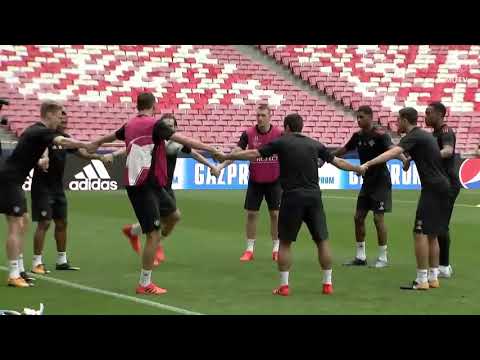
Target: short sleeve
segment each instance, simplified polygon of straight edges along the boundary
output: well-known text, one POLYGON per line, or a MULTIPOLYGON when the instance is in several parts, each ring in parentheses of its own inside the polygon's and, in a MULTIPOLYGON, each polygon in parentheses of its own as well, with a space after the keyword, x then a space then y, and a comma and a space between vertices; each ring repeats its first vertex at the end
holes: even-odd
POLYGON ((237 143, 238 147, 239 147, 244 150, 247 148, 248 144, 248 136, 245 130, 241 135, 239 142, 237 143))
POLYGON ((260 147, 258 150, 262 157, 265 158, 270 157, 275 154, 278 154, 280 150, 281 146, 281 142, 282 138, 278 138, 260 147))
POLYGON ((354 133, 348 142, 344 146, 347 151, 352 151, 356 149, 357 148, 358 138, 358 134, 356 133, 354 133))
POLYGON ((120 140, 124 141, 125 139, 125 125, 122 126, 122 127, 115 132, 115 135, 118 140, 120 140))
POLYGON ((417 142, 417 138, 410 133, 409 133, 401 139, 398 145, 398 146, 402 148, 406 151, 409 152, 416 146, 417 142))
POLYGON ((328 151, 326 147, 322 144, 318 142, 317 143, 318 153, 318 157, 322 160, 329 163, 333 162, 334 156, 330 151, 328 151))
POLYGON ((455 137, 453 132, 449 127, 448 130, 442 132, 440 136, 441 136, 442 144, 445 145, 449 145, 453 147, 455 143, 455 137))
POLYGON ((155 145, 156 144, 160 143, 160 141, 165 140, 169 140, 171 136, 176 132, 168 126, 164 121, 160 120, 159 120, 155 123, 152 134, 152 139, 155 145))

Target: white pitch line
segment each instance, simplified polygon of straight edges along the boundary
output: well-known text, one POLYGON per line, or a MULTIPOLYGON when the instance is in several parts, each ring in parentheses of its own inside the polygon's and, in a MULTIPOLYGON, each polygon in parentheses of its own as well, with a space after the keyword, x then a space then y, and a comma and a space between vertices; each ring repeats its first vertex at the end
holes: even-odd
MULTIPOLYGON (((337 199, 352 200, 356 200, 357 198, 358 197, 353 197, 333 196, 323 196, 322 194, 322 198, 331 199, 337 199)), ((466 207, 471 208, 480 207, 479 205, 461 204, 455 204, 455 207, 466 207)), ((416 204, 417 202, 418 201, 408 200, 392 200, 394 204, 395 202, 404 203, 411 203, 416 204)))
MULTIPOLYGON (((203 314, 180 308, 139 298, 101 289, 90 287, 75 283, 51 277, 34 274, 34 277, 49 282, 60 285, 93 293, 101 294, 115 298, 149 306, 169 311, 186 315, 203 315, 203 314)), ((0 266, 0 270, 8 271, 8 267, 0 266)))

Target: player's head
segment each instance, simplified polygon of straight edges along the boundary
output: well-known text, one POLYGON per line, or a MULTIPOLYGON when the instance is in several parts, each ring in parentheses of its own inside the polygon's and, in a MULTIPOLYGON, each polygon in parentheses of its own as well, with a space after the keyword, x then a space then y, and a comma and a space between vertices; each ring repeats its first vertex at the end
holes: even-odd
POLYGON ((271 110, 269 106, 265 104, 261 104, 263 105, 258 106, 256 115, 257 121, 257 125, 261 128, 262 128, 266 129, 270 123, 271 114, 271 110))
POLYGON ((356 113, 357 120, 358 126, 362 129, 368 129, 372 126, 373 116, 373 112, 370 106, 364 105, 359 107, 356 113))
POLYGON ((68 116, 65 109, 63 109, 61 113, 61 121, 57 129, 57 130, 62 132, 66 131, 66 130, 68 126, 68 116))
POLYGON ((445 106, 440 102, 433 102, 428 105, 428 106, 425 111, 425 122, 427 126, 433 127, 442 122, 446 114, 447 110, 445 106))
POLYGON ((410 126, 417 126, 418 114, 417 110, 411 107, 404 107, 406 108, 402 108, 399 112, 398 123, 398 133, 405 133, 410 126))
POLYGON ((152 93, 144 92, 145 93, 140 93, 137 97, 137 110, 140 112, 149 112, 153 115, 155 111, 155 105, 156 101, 155 97, 152 93))
POLYGON ((41 103, 40 114, 41 118, 47 127, 53 129, 57 129, 61 122, 63 106, 59 103, 55 101, 48 100, 41 103))
POLYGON ((301 132, 303 128, 303 120, 301 116, 298 114, 295 113, 287 115, 284 119, 284 128, 286 133, 297 132, 301 132))
POLYGON ((174 115, 170 113, 168 113, 161 116, 160 121, 166 122, 164 123, 173 130, 176 130, 177 126, 177 121, 174 115))

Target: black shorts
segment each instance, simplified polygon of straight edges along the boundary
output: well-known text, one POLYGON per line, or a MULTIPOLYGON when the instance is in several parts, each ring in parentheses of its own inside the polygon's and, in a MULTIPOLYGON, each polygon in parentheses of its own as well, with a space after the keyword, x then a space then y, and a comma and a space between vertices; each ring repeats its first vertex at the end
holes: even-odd
POLYGON ((313 240, 316 242, 328 239, 328 230, 320 191, 315 191, 296 190, 287 192, 282 195, 279 217, 279 222, 278 226, 279 234, 279 239, 283 241, 295 241, 303 221, 307 225, 313 240))
POLYGON ((134 211, 144 233, 149 233, 155 230, 159 230, 161 226, 160 219, 168 216, 176 211, 175 201, 166 189, 152 185, 147 184, 140 186, 127 186, 126 190, 134 211))
POLYGON ((414 233, 422 233, 428 235, 437 235, 445 233, 448 229, 449 214, 451 214, 450 207, 451 201, 448 195, 448 190, 444 191, 429 189, 422 189, 418 203, 415 220, 414 229, 414 233))
POLYGON ((376 214, 388 213, 392 211, 392 196, 391 185, 385 184, 386 185, 375 186, 377 187, 368 186, 370 187, 362 186, 362 187, 358 196, 356 209, 361 210, 367 212, 371 210, 376 214))
POLYGON ((169 188, 165 188, 167 193, 169 194, 172 199, 175 206, 176 208, 176 197, 174 192, 173 189, 169 188))
POLYGON ((14 184, 10 183, 0 183, 1 194, 0 199, 0 212, 8 216, 22 217, 27 211, 27 203, 25 195, 21 185, 14 184))
POLYGON ((43 187, 32 186, 31 192, 32 210, 32 220, 35 222, 45 221, 54 219, 57 220, 67 220, 67 199, 63 189, 54 190, 43 187))
POLYGON ((279 210, 280 206, 280 202, 282 193, 280 182, 278 181, 271 183, 260 183, 249 181, 244 206, 245 210, 255 211, 259 210, 264 196, 269 210, 279 210))

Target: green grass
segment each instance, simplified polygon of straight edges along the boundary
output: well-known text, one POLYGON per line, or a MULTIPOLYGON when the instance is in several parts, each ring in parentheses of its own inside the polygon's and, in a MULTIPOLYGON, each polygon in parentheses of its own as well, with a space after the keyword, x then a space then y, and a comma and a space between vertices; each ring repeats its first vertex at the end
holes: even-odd
MULTIPOLYGON (((238 262, 245 245, 244 234, 243 191, 177 191, 177 198, 183 217, 176 230, 166 242, 167 261, 154 271, 153 278, 157 284, 168 289, 168 294, 158 297, 138 297, 133 293, 139 275, 140 261, 120 232, 121 225, 135 220, 127 198, 123 191, 108 193, 68 193, 70 204, 69 258, 73 264, 82 267, 80 272, 51 272, 50 277, 206 314, 479 314, 480 276, 477 270, 480 245, 477 232, 480 208, 457 206, 451 223, 452 239, 451 259, 455 272, 454 279, 441 281, 441 289, 419 293, 399 291, 399 286, 414 280, 415 274, 412 233, 412 222, 419 193, 415 191, 394 191, 394 212, 388 215, 390 267, 385 269, 357 268, 344 268, 340 264, 354 255, 353 216, 357 193, 352 191, 323 191, 334 261, 333 275, 335 291, 334 296, 322 296, 321 291, 321 274, 316 258, 314 246, 304 226, 294 247, 294 265, 290 274, 291 296, 286 298, 271 296, 271 289, 278 284, 278 272, 271 258, 271 244, 268 233, 269 224, 264 203, 259 226, 255 262, 245 264, 238 262)), ((38 279, 36 288, 16 289, 0 286, 0 308, 17 310, 26 307, 37 307, 40 302, 46 304, 46 314, 176 314, 171 311, 108 296, 71 288, 38 279)), ((367 257, 373 261, 377 254, 376 237, 370 214, 367 229, 367 257)), ((53 269, 56 255, 52 232, 50 230, 44 255, 46 265, 53 269)), ((480 192, 462 191, 456 204, 475 205, 480 204, 480 192)), ((30 269, 32 250, 32 225, 27 237, 25 255, 26 268, 30 269)), ((5 235, 5 220, 0 223, 0 233, 5 235)))

